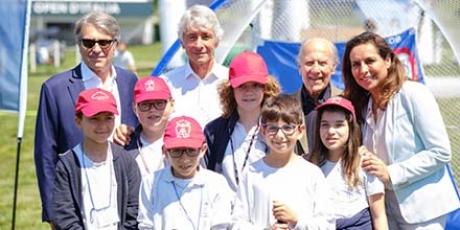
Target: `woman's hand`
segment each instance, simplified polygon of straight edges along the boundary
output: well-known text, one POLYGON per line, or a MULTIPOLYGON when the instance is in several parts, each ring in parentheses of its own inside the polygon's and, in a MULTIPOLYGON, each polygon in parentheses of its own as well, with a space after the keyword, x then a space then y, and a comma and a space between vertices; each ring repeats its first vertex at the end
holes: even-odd
POLYGON ((374 154, 369 151, 363 146, 359 147, 359 152, 361 156, 362 160, 362 168, 369 174, 377 177, 384 183, 388 183, 390 182, 390 178, 386 164, 374 154))

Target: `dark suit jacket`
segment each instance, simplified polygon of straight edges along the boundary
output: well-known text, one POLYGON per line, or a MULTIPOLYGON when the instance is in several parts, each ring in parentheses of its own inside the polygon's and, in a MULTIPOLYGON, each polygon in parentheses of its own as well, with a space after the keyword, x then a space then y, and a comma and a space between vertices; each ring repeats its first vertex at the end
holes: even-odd
MULTIPOLYGON (((52 217, 52 198, 55 175, 55 168, 58 158, 58 154, 65 152, 79 143, 83 141, 83 135, 81 131, 75 124, 75 104, 79 94, 84 90, 84 84, 82 80, 81 68, 80 65, 72 69, 53 76, 43 83, 40 95, 40 100, 36 119, 35 140, 35 145, 34 152, 36 171, 42 204, 42 221, 50 221, 52 217)), ((133 111, 132 106, 134 86, 137 81, 137 76, 131 72, 117 67, 115 67, 117 75, 116 80, 120 97, 121 111, 121 123, 134 127, 137 125, 137 119, 133 111)))
POLYGON ((308 154, 312 153, 314 140, 316 123, 316 112, 314 109, 309 111, 305 111, 304 104, 309 103, 306 97, 310 97, 311 102, 312 101, 316 101, 314 103, 318 105, 333 96, 341 95, 342 91, 330 83, 320 96, 319 100, 312 99, 306 92, 304 85, 297 91, 293 94, 301 101, 304 114, 305 118, 306 134, 302 136, 302 137, 297 143, 297 147, 300 151, 298 153, 304 154, 308 154), (302 96, 302 91, 305 91, 305 97, 302 96))

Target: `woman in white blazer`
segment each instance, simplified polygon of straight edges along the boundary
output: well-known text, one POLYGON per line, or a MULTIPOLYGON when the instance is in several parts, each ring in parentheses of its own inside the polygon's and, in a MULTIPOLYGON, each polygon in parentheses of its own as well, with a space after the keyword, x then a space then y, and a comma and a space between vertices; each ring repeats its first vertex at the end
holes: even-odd
POLYGON ((353 102, 363 131, 363 143, 372 154, 361 162, 363 169, 381 179, 385 186, 386 209, 390 229, 443 229, 448 213, 460 207, 460 203, 455 191, 455 186, 450 178, 446 167, 452 157, 449 140, 437 102, 431 92, 422 84, 406 79, 404 66, 397 56, 387 43, 383 37, 371 32, 365 32, 353 38, 347 42, 342 64, 342 69, 345 85, 344 96, 353 102))

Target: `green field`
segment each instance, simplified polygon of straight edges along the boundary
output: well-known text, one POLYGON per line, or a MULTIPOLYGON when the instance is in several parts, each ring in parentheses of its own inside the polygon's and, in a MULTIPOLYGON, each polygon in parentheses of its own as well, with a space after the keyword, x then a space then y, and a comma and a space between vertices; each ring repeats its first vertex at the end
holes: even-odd
MULTIPOLYGON (((28 108, 21 151, 17 209, 16 212, 16 229, 24 230, 35 229, 49 229, 48 224, 41 224, 41 205, 35 173, 33 154, 33 145, 35 121, 35 117, 39 96, 40 86, 49 76, 75 66, 75 53, 72 49, 66 52, 66 57, 63 64, 60 68, 56 68, 49 66, 39 66, 36 73, 30 73, 28 85, 28 108)), ((17 130, 18 118, 17 114, 13 114, 0 112, 0 118, 3 130, 0 136, 0 213, 0 230, 11 228, 13 197, 13 193, 15 170, 17 147, 17 130)), ((451 140, 453 156, 453 168, 456 175, 460 175, 460 156, 454 153, 460 153, 460 124, 457 113, 460 111, 460 98, 438 99, 451 140)), ((134 46, 130 47, 137 62, 139 71, 138 72, 139 76, 147 76, 158 61, 161 55, 161 50, 159 42, 149 46, 134 46)))

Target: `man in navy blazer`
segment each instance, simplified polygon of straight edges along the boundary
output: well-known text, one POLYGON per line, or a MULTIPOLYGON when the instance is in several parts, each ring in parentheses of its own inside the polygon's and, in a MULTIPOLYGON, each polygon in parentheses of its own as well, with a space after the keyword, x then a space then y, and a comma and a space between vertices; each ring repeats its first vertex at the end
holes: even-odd
POLYGON ((63 153, 82 141, 83 135, 81 130, 77 128, 74 121, 75 115, 75 104, 79 94, 86 89, 99 87, 112 92, 116 99, 120 114, 115 121, 117 125, 125 124, 134 128, 137 124, 137 119, 132 109, 133 93, 137 77, 134 73, 112 65, 112 61, 120 34, 120 28, 115 18, 103 13, 89 13, 77 21, 75 27, 76 40, 83 61, 74 68, 51 77, 42 84, 39 106, 36 120, 35 141, 35 147, 34 151, 36 171, 42 203, 42 220, 50 223, 53 230, 52 196, 55 178, 55 165, 58 158, 58 154, 63 153))

